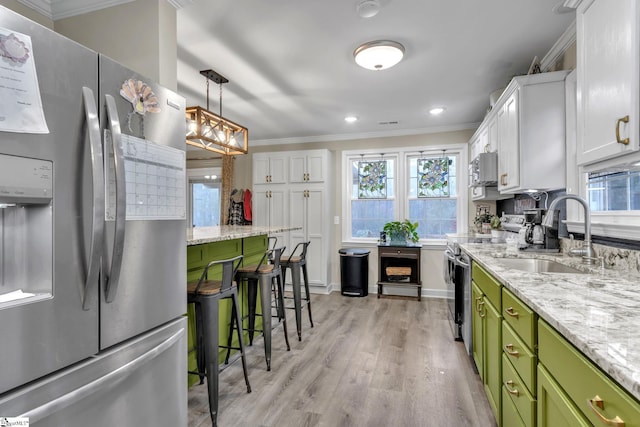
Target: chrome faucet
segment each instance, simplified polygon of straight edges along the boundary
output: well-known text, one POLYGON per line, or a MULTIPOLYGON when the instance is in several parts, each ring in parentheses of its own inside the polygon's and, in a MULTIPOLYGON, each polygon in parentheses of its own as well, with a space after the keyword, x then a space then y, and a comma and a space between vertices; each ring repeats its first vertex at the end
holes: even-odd
POLYGON ((584 240, 582 248, 572 248, 569 252, 571 255, 582 256, 585 263, 588 264, 592 264, 595 259, 595 253, 592 246, 591 235, 591 228, 590 209, 587 202, 582 198, 573 194, 566 194, 559 197, 552 201, 544 218, 543 217, 542 225, 546 227, 552 227, 555 208, 560 201, 567 199, 575 200, 583 206, 585 214, 584 230, 584 240))

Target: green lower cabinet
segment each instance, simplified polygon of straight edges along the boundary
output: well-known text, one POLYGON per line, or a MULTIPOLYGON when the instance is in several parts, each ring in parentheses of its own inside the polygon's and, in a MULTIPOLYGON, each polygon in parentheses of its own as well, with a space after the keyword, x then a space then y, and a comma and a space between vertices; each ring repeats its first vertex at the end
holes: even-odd
POLYGON ((539 363, 537 373, 537 417, 538 427, 556 427, 579 426, 587 427, 591 425, 573 403, 570 399, 542 365, 539 363))
POLYGON ((509 399, 509 394, 504 386, 502 392, 502 425, 506 427, 526 427, 521 418, 513 402, 509 399))
MULTIPOLYGON (((243 265, 258 263, 267 247, 267 241, 266 236, 258 236, 250 238, 223 241, 187 247, 187 282, 197 281, 201 276, 203 270, 207 263, 216 260, 228 259, 243 254, 243 240, 250 240, 250 253, 243 260, 243 265)), ((195 317, 195 311, 194 304, 188 304, 187 310, 188 322, 188 371, 197 372, 195 317)), ((229 331, 232 308, 231 301, 227 299, 219 302, 219 342, 226 346, 229 335, 229 331)), ((240 292, 240 305, 244 313, 248 312, 246 297, 246 293, 240 292)), ((188 375, 188 387, 199 382, 199 377, 195 375, 188 375)), ((221 270, 210 271, 209 278, 221 278, 221 270)), ((220 349, 219 354, 220 361, 223 362, 226 356, 226 349, 220 349)), ((261 318, 256 318, 256 328, 261 329, 261 318)), ((238 341, 235 337, 231 344, 238 347, 238 341)), ((248 344, 248 335, 245 331, 245 344, 248 344)), ((244 327, 248 326, 245 319, 244 327)), ((260 313, 259 306, 256 311, 260 313)))
POLYGON ((484 376, 485 390, 499 426, 502 425, 500 420, 501 416, 501 396, 502 380, 501 357, 502 352, 501 341, 501 318, 500 313, 485 297, 484 312, 484 357, 485 361, 484 366, 485 378, 484 376))
POLYGON ((588 359, 563 337, 544 321, 540 320, 538 326, 539 360, 549 374, 558 384, 586 419, 594 425, 615 425, 629 427, 640 427, 640 402, 623 389, 588 359))
POLYGON ((527 427, 534 427, 536 414, 536 400, 529 391, 521 377, 517 373, 510 360, 508 354, 502 354, 502 361, 503 397, 502 405, 503 411, 503 426, 510 426, 505 419, 505 408, 509 402, 516 410, 523 425, 527 427))

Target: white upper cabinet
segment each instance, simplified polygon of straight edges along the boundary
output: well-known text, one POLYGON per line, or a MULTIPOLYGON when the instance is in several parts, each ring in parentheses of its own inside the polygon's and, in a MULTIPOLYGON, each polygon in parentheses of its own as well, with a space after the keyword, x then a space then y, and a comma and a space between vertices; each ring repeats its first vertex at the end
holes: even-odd
POLYGON ((514 77, 495 105, 488 120, 496 120, 498 152, 498 190, 502 193, 520 193, 528 191, 546 191, 564 188, 566 183, 565 148, 565 99, 564 80, 569 71, 557 71, 545 73, 514 77))
POLYGON ((623 163, 630 160, 619 157, 639 151, 639 111, 638 107, 639 91, 639 72, 638 57, 640 53, 638 26, 640 22, 639 6, 637 0, 583 0, 577 8, 577 140, 578 144, 577 155, 578 165, 588 165, 608 159, 619 158, 614 163, 623 163))
POLYGON ((295 183, 324 182, 327 178, 327 158, 328 154, 327 150, 305 150, 307 151, 293 152, 289 158, 289 183, 295 183))
POLYGON ((253 184, 266 184, 287 183, 287 175, 288 157, 282 153, 258 153, 253 155, 252 161, 253 165, 253 184))
POLYGON ((498 190, 502 192, 509 190, 520 188, 519 155, 519 133, 518 110, 518 88, 516 88, 497 111, 496 124, 498 132, 499 153, 498 160, 498 171, 499 177, 498 186, 498 190))

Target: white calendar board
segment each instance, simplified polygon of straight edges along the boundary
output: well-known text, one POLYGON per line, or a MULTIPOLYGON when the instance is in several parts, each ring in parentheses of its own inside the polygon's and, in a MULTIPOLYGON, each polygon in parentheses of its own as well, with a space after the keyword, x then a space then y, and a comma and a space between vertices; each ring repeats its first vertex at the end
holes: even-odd
MULTIPOLYGON (((169 220, 186 218, 186 168, 185 151, 157 144, 153 142, 128 135, 122 134, 121 139, 124 162, 126 189, 126 220, 169 220)), ((107 150, 105 171, 107 176, 105 181, 107 202, 105 216, 108 221, 115 220, 116 203, 114 161, 113 150, 107 150)), ((105 130, 105 147, 112 147, 110 132, 105 130)))

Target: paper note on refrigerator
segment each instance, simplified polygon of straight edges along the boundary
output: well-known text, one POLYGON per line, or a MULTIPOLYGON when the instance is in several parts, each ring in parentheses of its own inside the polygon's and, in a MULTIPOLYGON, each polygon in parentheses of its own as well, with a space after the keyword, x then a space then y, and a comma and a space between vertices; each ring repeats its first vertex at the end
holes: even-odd
POLYGON ((0 131, 23 133, 49 133, 44 114, 38 83, 33 50, 30 36, 0 27, 0 100, 0 131))
MULTIPOLYGON (((185 151, 162 145, 122 133, 121 138, 124 161, 126 196, 126 220, 161 220, 186 219, 186 170, 185 151)), ((105 170, 108 177, 105 181, 107 202, 106 209, 106 220, 111 221, 115 220, 116 204, 116 191, 113 152, 109 151, 105 170)), ((105 131, 105 144, 108 148, 112 145, 109 131, 105 131)))

